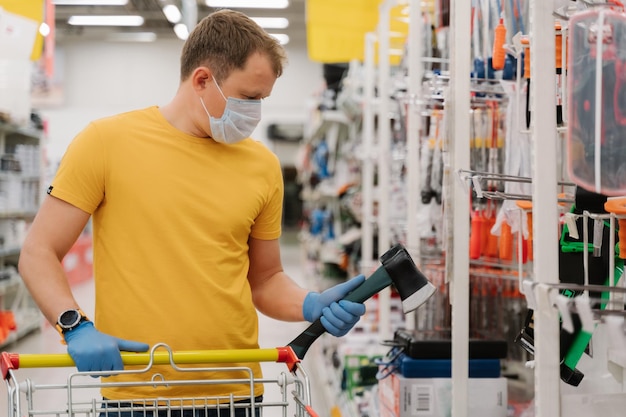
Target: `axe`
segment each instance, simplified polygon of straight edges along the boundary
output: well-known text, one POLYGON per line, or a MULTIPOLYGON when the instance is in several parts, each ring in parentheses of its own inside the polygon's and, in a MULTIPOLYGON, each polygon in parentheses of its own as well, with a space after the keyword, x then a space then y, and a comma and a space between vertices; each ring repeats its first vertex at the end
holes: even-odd
MULTIPOLYGON (((358 287, 344 297, 345 300, 362 303, 383 289, 393 284, 401 297, 403 310, 405 314, 415 310, 426 301, 435 293, 436 289, 419 270, 404 247, 399 244, 394 246, 382 255, 380 259, 382 265, 358 287)), ((314 341, 326 331, 319 318, 287 345, 292 348, 298 358, 302 359, 314 341)))
MULTIPOLYGON (((292 373, 298 369, 298 364, 314 341, 326 331, 319 318, 285 348, 200 351, 185 351, 173 352, 165 345, 167 352, 155 352, 156 348, 164 344, 155 345, 149 353, 122 352, 122 361, 126 365, 165 364, 183 364, 248 362, 260 362, 273 361, 286 363, 292 373)), ((402 245, 396 245, 381 256, 382 265, 358 287, 343 298, 355 302, 363 302, 385 288, 393 284, 401 296, 403 312, 408 313, 415 310, 432 296, 436 289, 417 268, 407 251, 402 245)), ((0 359, 0 373, 6 380, 8 370, 21 368, 44 367, 62 367, 75 366, 72 358, 67 354, 17 354, 2 352, 0 359)))

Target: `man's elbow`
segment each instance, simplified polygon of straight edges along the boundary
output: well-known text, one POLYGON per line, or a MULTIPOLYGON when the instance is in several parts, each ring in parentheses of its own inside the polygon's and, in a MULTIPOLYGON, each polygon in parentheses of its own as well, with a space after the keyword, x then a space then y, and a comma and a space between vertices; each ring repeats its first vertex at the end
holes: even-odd
POLYGON ((36 258, 36 254, 37 248, 27 239, 24 243, 20 250, 17 267, 19 274, 23 277, 28 276, 29 266, 33 264, 36 258))

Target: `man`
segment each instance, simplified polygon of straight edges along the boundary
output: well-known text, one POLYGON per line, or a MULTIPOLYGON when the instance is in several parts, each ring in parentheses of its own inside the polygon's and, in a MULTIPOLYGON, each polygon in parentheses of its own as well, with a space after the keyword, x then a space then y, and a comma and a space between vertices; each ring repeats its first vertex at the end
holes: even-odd
MULTIPOLYGON (((269 96, 286 60, 282 47, 244 14, 223 9, 204 18, 191 33, 181 52, 181 84, 170 104, 121 114, 90 123, 70 144, 25 241, 18 266, 23 279, 46 318, 59 329, 77 366, 80 371, 115 371, 123 368, 119 351, 144 351, 160 341, 177 350, 258 348, 257 309, 268 316, 285 321, 315 320, 319 317, 330 334, 344 336, 366 310, 362 303, 336 302, 363 281, 362 275, 320 294, 300 288, 282 270, 278 240, 281 230, 283 185, 279 161, 266 147, 248 137, 260 119, 261 99, 269 96), (94 273, 96 294, 95 325, 84 316, 72 294, 60 262, 88 222, 93 217, 94 273)), ((248 388, 239 386, 172 387, 158 392, 159 397, 196 397, 246 393, 248 388)), ((103 389, 104 397, 115 400, 155 397, 153 387, 103 389)), ((133 375, 111 376, 107 381, 130 381, 133 375)), ((258 378, 261 374, 259 364, 247 364, 258 378)), ((167 378, 171 371, 167 367, 159 370, 167 378)), ((192 378, 210 378, 216 375, 206 373, 192 378)), ((262 386, 255 387, 255 396, 262 395, 262 386)), ((233 377, 245 377, 246 373, 235 373, 233 377)))

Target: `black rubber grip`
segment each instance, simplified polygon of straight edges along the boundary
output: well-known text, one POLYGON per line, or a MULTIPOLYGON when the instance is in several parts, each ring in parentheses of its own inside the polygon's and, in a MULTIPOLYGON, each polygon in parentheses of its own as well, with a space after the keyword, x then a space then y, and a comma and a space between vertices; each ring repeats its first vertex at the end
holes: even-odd
POLYGON ((321 322, 320 319, 318 319, 314 322, 288 345, 292 348, 299 359, 303 359, 306 353, 310 347, 315 341, 321 335, 326 331, 321 322))
POLYGON ((391 285, 392 281, 388 273, 385 268, 381 266, 368 278, 359 286, 343 298, 345 300, 360 303, 364 302, 385 288, 391 285))

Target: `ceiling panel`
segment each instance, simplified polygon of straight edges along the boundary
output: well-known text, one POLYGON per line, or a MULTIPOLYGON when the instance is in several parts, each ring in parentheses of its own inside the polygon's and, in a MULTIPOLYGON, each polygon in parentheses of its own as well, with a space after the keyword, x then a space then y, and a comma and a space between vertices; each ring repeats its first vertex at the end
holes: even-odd
MULTIPOLYGON (((152 31, 156 33, 158 38, 176 38, 173 30, 173 26, 165 17, 161 9, 164 4, 172 3, 176 5, 182 10, 181 0, 129 0, 128 4, 121 6, 73 6, 57 5, 55 9, 56 40, 61 43, 68 40, 77 39, 83 39, 106 40, 111 33, 128 32, 139 32, 152 31), (101 27, 73 26, 68 24, 68 19, 74 15, 141 15, 144 19, 144 24, 139 27, 101 27)), ((285 17, 289 19, 290 24, 287 29, 268 30, 268 32, 275 32, 286 33, 290 38, 290 43, 300 44, 304 45, 306 40, 305 17, 305 0, 290 0, 289 5, 286 9, 236 9, 252 17, 285 17)), ((205 0, 197 0, 198 10, 198 20, 218 9, 206 6, 205 0)))

